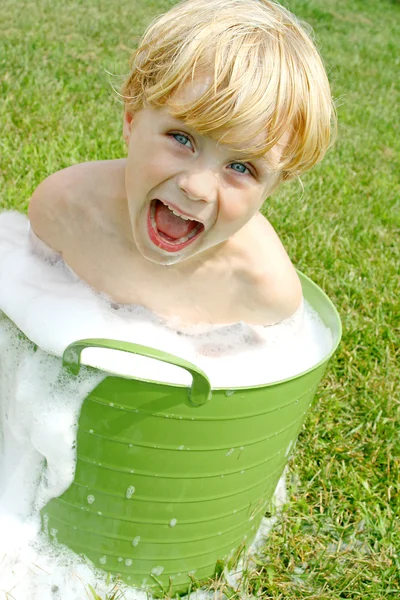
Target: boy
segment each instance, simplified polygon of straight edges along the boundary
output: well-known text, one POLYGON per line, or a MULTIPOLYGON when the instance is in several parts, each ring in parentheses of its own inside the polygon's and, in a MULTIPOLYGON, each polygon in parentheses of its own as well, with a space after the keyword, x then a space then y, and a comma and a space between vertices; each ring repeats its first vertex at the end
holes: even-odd
POLYGON ((281 182, 299 175, 322 159, 329 145, 331 119, 334 113, 329 86, 322 61, 309 36, 290 12, 268 0, 186 0, 152 22, 132 58, 131 72, 122 90, 125 103, 123 132, 128 148, 127 158, 76 165, 49 176, 34 192, 29 209, 33 245, 41 251, 55 250, 79 277, 118 303, 143 305, 165 319, 187 325, 199 323, 228 324, 240 321, 267 326, 292 316, 303 301, 299 279, 275 231, 258 210, 281 182))

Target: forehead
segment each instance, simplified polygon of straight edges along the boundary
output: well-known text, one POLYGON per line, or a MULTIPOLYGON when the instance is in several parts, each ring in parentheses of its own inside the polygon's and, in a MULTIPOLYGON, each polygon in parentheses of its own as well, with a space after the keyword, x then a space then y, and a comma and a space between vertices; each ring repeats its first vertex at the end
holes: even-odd
POLYGON ((175 106, 185 107, 199 101, 202 96, 209 90, 213 83, 213 79, 211 75, 206 73, 199 73, 194 77, 186 78, 172 94, 169 98, 168 104, 177 105, 175 106))
MULTIPOLYGON (((178 86, 168 98, 165 106, 171 117, 197 131, 201 134, 212 138, 220 144, 237 153, 252 157, 272 168, 277 168, 290 138, 289 131, 286 131, 268 152, 263 151, 258 152, 253 149, 265 147, 268 142, 268 130, 259 125, 263 120, 263 115, 254 115, 254 121, 253 134, 250 127, 241 123, 235 124, 235 114, 230 124, 229 114, 226 115, 225 123, 220 128, 216 122, 213 128, 208 127, 207 131, 202 130, 202 126, 197 126, 195 113, 201 114, 203 109, 208 112, 210 103, 210 94, 215 96, 217 92, 214 87, 213 77, 209 74, 203 72, 188 78, 178 86)), ((240 93, 233 100, 236 112, 240 101, 240 93)))

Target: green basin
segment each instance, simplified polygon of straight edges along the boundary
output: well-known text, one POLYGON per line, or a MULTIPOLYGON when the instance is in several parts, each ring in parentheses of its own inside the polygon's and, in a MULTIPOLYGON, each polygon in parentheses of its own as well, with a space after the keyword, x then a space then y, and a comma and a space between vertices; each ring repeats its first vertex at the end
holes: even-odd
POLYGON ((90 345, 149 356, 187 369, 193 376, 192 387, 108 375, 85 399, 80 416, 77 441, 77 461, 75 479, 67 491, 49 502, 42 511, 43 528, 59 542, 90 559, 99 568, 119 577, 127 584, 147 589, 155 596, 170 588, 173 593, 187 591, 193 574, 198 581, 212 577, 218 560, 223 559, 252 542, 283 471, 330 358, 338 346, 341 335, 340 318, 333 304, 320 288, 300 273, 304 296, 332 331, 333 345, 329 354, 311 369, 287 380, 261 386, 231 389, 212 389, 204 373, 195 366, 177 357, 146 347, 110 340, 82 340, 70 345, 64 352, 64 363, 74 374, 79 371, 81 351, 90 345))

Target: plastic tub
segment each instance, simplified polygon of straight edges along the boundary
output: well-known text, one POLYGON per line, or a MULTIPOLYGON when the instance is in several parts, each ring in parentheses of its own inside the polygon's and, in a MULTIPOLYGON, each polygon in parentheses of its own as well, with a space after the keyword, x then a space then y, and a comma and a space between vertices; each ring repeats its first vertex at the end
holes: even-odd
POLYGON ((333 345, 329 354, 311 369, 289 379, 262 386, 231 389, 211 389, 207 377, 195 366, 179 358, 142 346, 109 340, 82 340, 70 345, 63 355, 64 364, 75 374, 79 371, 81 350, 89 346, 97 346, 144 355, 188 369, 193 377, 192 389, 182 386, 109 375, 85 398, 80 416, 77 441, 77 462, 74 482, 63 495, 50 501, 42 511, 43 528, 76 553, 85 555, 98 567, 120 577, 127 584, 148 589, 154 596, 169 588, 173 593, 187 591, 192 575, 199 580, 212 577, 218 560, 225 558, 253 540, 278 481, 281 476, 329 360, 339 344, 341 333, 340 318, 331 301, 317 285, 300 273, 304 296, 332 331, 333 345))

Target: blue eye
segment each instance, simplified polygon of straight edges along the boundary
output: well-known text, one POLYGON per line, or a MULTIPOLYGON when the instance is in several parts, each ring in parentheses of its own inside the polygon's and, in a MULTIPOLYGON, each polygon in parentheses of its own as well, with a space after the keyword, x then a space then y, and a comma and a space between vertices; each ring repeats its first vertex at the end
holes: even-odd
POLYGON ((230 167, 235 171, 238 173, 243 174, 250 174, 251 172, 245 164, 237 162, 233 163, 231 163, 230 167))
POLYGON ((191 148, 192 146, 191 142, 188 136, 185 135, 180 133, 172 133, 173 138, 180 144, 187 147, 191 148))

